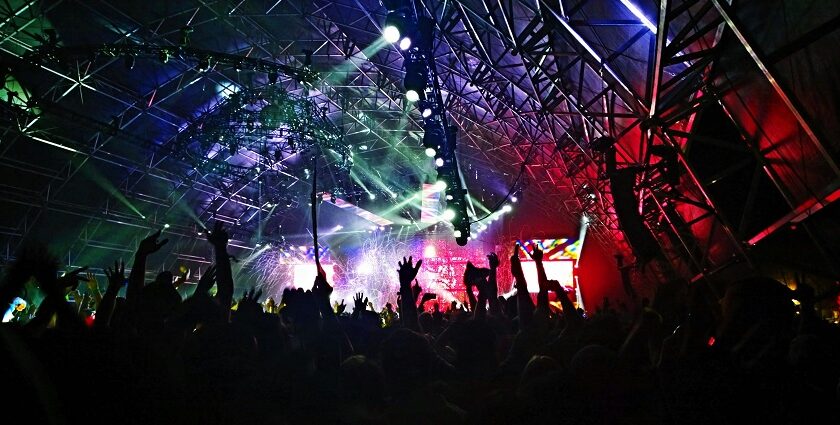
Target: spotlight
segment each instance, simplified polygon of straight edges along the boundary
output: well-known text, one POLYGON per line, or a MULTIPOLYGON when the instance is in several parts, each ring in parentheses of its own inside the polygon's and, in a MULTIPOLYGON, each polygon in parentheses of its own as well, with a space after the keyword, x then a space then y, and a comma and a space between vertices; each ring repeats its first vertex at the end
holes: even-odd
POLYGON ((383 37, 386 41, 390 43, 394 43, 398 41, 400 36, 399 29, 394 25, 389 25, 383 28, 383 37))
POLYGON ((443 219, 451 222, 456 216, 456 215, 455 211, 451 209, 448 209, 443 212, 442 217, 443 219))
POLYGON ((411 39, 408 37, 404 37, 400 40, 399 44, 399 48, 402 50, 407 50, 411 47, 412 43, 411 39))
POLYGON ((444 163, 444 162, 443 158, 437 158, 435 162, 435 165, 438 167, 443 167, 444 163))
POLYGON ((431 116, 432 114, 432 109, 427 107, 421 110, 421 114, 423 118, 427 118, 431 116))
POLYGON ((397 11, 391 11, 386 17, 382 32, 384 39, 388 42, 393 44, 399 41, 404 33, 407 33, 407 19, 405 13, 397 11))
POLYGON ((509 205, 504 205, 502 209, 503 212, 508 213, 512 211, 512 207, 509 205))
POLYGON ((430 148, 426 148, 425 151, 426 156, 431 158, 435 156, 436 155, 436 151, 434 148, 428 147, 430 148))
POLYGON ((518 202, 518 198, 515 196, 513 196, 510 198, 511 202, 515 203, 518 202))
POLYGON ((165 224, 162 226, 166 229, 167 229, 171 226, 168 224, 169 223, 165 224))
POLYGON ((374 200, 376 199, 376 195, 374 193, 370 193, 369 192, 368 197, 370 200, 374 200))
POLYGON ((438 180, 435 184, 434 186, 435 190, 440 191, 442 191, 446 189, 447 187, 447 183, 443 180, 438 180))
POLYGON ((457 245, 461 246, 465 246, 471 238, 469 233, 469 229, 468 226, 465 230, 461 231, 456 230, 455 238, 456 240, 457 245))
POLYGON ((405 62, 405 71, 406 73, 403 84, 406 91, 406 99, 413 102, 420 100, 423 95, 425 89, 428 81, 428 65, 421 60, 411 60, 405 62))

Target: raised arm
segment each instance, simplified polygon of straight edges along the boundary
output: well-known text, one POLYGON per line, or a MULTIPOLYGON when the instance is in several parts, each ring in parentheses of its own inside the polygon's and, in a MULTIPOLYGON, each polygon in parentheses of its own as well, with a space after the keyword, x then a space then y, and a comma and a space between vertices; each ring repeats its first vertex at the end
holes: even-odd
POLYGON ((97 310, 94 325, 95 328, 105 328, 110 326, 110 322, 116 302, 117 294, 124 283, 126 279, 124 271, 126 265, 121 261, 115 261, 113 270, 109 267, 105 269, 105 273, 108 279, 108 285, 97 310))
POLYGON ((222 314, 225 321, 229 320, 230 316, 230 311, 233 295, 233 281, 230 257, 227 250, 229 235, 225 229, 222 222, 216 221, 213 231, 208 234, 207 238, 214 248, 216 269, 217 299, 222 309, 222 314))
POLYGON ((161 229, 141 241, 136 251, 132 268, 128 281, 128 286, 126 292, 126 301, 129 306, 135 306, 139 301, 139 295, 144 285, 146 264, 147 257, 158 250, 168 242, 167 238, 159 242, 158 239, 161 234, 161 229))
POLYGON ((537 271, 539 288, 536 310, 544 314, 549 314, 548 293, 548 281, 543 262, 543 251, 539 248, 535 248, 532 253, 530 253, 531 258, 534 260, 537 271))
POLYGON ((418 260, 416 264, 413 263, 413 258, 409 257, 406 261, 405 256, 402 262, 398 263, 398 271, 400 283, 401 313, 401 322, 408 328, 415 331, 422 332, 419 323, 417 310, 411 284, 416 277, 422 264, 422 260, 418 260))
POLYGON ((492 253, 487 256, 490 269, 487 286, 487 295, 490 307, 490 311, 491 315, 499 317, 503 315, 501 306, 498 297, 497 270, 500 264, 500 261, 498 257, 495 253, 492 253))
POLYGON ((510 257, 512 274, 515 280, 515 285, 517 292, 517 313, 520 324, 520 328, 526 327, 531 322, 533 313, 535 307, 528 291, 527 285, 518 255, 518 245, 517 245, 512 256, 510 257))

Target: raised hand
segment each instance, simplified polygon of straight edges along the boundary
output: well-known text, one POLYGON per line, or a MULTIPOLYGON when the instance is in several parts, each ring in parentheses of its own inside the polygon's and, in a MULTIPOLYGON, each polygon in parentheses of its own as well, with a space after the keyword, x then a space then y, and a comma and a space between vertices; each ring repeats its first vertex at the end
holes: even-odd
POLYGON ((510 266, 512 275, 515 277, 524 279, 524 274, 518 254, 518 246, 514 250, 513 254, 510 258, 510 266))
POLYGON ((558 296, 561 292, 565 292, 565 290, 557 280, 547 280, 546 290, 552 291, 558 294, 558 296))
POLYGON ((410 286, 412 281, 415 280, 416 277, 422 264, 422 259, 417 261, 416 266, 413 262, 413 257, 409 256, 407 260, 406 260, 405 256, 402 262, 398 262, 398 269, 400 284, 404 286, 410 286))
POLYGON ((412 287, 412 293, 414 297, 414 301, 417 302, 417 300, 422 290, 416 278, 414 281, 415 284, 412 287))
POLYGON ((108 286, 105 292, 118 292, 126 280, 125 271, 125 265, 123 261, 115 261, 113 269, 110 267, 105 268, 104 272, 108 280, 108 286))
POLYGON ((137 254, 139 255, 146 256, 158 251, 158 250, 168 242, 168 238, 161 241, 157 241, 161 234, 161 230, 158 231, 149 236, 141 241, 137 249, 137 254))
POLYGON ((362 292, 358 292, 354 297, 354 313, 359 312, 365 311, 366 307, 368 303, 368 298, 364 296, 362 292))
POLYGON ((262 306, 258 301, 262 294, 262 290, 257 291, 256 288, 252 288, 250 291, 246 292, 240 300, 237 309, 237 318, 240 318, 244 320, 253 322, 263 310, 262 306))
POLYGON ((529 253, 530 257, 536 262, 541 262, 543 259, 543 252, 539 247, 535 247, 533 251, 534 252, 529 253))
POLYGON ((204 273, 199 280, 195 292, 196 294, 203 293, 207 293, 210 289, 215 284, 216 278, 216 265, 211 265, 204 273))
POLYGON ((86 272, 89 266, 85 266, 80 268, 64 274, 56 281, 57 285, 54 289, 58 291, 66 291, 69 289, 75 289, 80 281, 87 281, 87 277, 81 276, 82 272, 86 272))
POLYGON ((229 240, 229 235, 221 221, 216 221, 213 230, 207 234, 207 240, 216 248, 226 248, 229 240))
POLYGON ((499 267, 500 263, 500 261, 498 257, 495 253, 489 253, 491 254, 487 255, 488 263, 491 269, 495 269, 499 267))
POLYGON ((87 282, 86 287, 87 285, 88 292, 92 294, 96 294, 100 292, 98 282, 94 274, 90 272, 86 273, 87 282))
POLYGON ((437 298, 436 294, 427 292, 425 293, 424 293, 421 299, 421 305, 424 304, 424 303, 437 298))
POLYGON ((180 285, 184 284, 189 277, 190 275, 190 270, 186 268, 185 268, 181 275, 176 278, 173 283, 173 286, 177 289, 180 285))
POLYGON ((319 273, 315 280, 312 290, 313 293, 323 298, 328 299, 333 290, 332 286, 328 283, 325 277, 319 273))
POLYGON ((340 315, 344 313, 346 309, 346 306, 345 301, 343 298, 340 303, 338 303, 335 310, 336 312, 336 314, 340 315))

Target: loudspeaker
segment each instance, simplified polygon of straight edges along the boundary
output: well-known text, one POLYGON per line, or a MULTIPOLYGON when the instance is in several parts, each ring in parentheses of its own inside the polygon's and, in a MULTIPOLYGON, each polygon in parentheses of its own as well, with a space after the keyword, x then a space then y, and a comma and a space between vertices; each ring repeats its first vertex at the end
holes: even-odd
POLYGON ((638 210, 638 204, 635 196, 634 189, 636 170, 629 168, 624 168, 610 173, 610 185, 616 213, 620 226, 640 265, 644 265, 660 252, 659 246, 649 229, 645 226, 644 221, 638 210))

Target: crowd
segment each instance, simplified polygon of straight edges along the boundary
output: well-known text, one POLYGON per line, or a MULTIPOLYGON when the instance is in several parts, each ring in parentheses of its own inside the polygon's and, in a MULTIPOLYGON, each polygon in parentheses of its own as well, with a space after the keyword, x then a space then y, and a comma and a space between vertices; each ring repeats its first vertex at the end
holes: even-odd
POLYGON ((183 300, 172 272, 161 272, 153 282, 144 282, 148 259, 166 243, 157 232, 139 243, 127 278, 121 261, 107 268, 104 289, 82 269, 60 274, 60 265, 44 246, 22 250, 4 273, 0 293, 0 306, 13 306, 0 330, 0 362, 5 389, 2 394, 5 423, 58 424, 126 423, 197 424, 633 424, 743 424, 836 424, 840 418, 840 329, 814 314, 815 292, 802 284, 794 291, 770 279, 753 277, 730 283, 721 299, 707 285, 676 282, 661 285, 651 299, 642 301, 629 322, 606 302, 588 316, 577 310, 559 283, 546 278, 540 250, 531 255, 537 266, 540 292, 532 300, 517 255, 508 258, 517 293, 507 299, 498 295, 497 272, 501 259, 490 253, 486 267, 468 265, 463 280, 469 300, 464 308, 441 308, 415 279, 422 262, 407 258, 398 264, 399 302, 380 313, 373 310, 362 292, 355 295, 352 306, 330 304, 331 285, 321 272, 310 290, 286 289, 279 300, 262 303, 261 294, 252 290, 235 300, 227 231, 218 222, 208 237, 216 262, 201 278, 191 295, 183 300), (44 299, 27 299, 36 286, 44 299), (553 292, 562 309, 548 303, 553 292))

